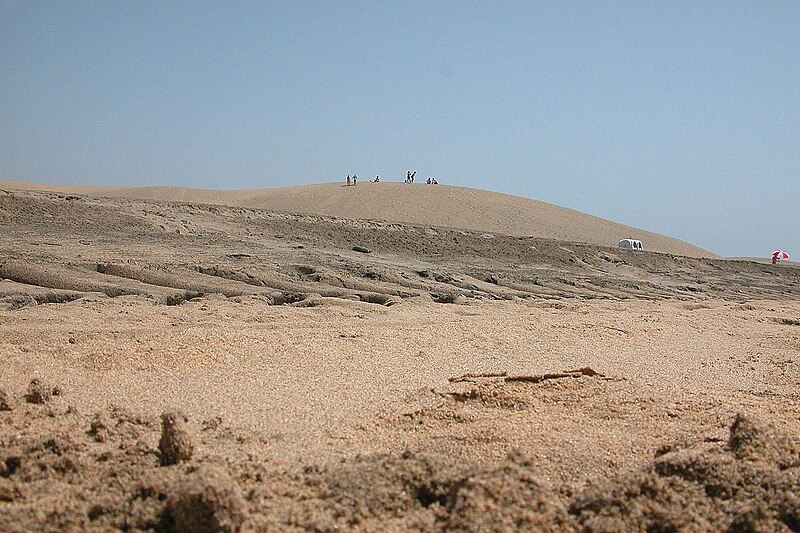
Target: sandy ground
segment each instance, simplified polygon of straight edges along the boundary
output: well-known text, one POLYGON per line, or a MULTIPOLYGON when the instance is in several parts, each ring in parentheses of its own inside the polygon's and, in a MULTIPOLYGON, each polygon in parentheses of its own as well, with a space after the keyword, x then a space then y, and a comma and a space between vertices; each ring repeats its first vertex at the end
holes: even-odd
POLYGON ((437 227, 282 214, 255 209, 123 199, 75 197, 42 192, 0 193, 0 506, 0 531, 135 529, 161 531, 309 530, 798 531, 800 527, 800 396, 800 268, 621 251, 610 248, 437 227))

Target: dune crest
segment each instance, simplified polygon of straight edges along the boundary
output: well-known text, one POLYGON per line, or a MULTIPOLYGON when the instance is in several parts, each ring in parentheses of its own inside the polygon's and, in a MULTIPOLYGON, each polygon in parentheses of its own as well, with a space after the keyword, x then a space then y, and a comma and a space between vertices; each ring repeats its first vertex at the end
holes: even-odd
POLYGON ((268 189, 230 190, 212 190, 162 186, 141 188, 45 185, 0 180, 0 188, 55 191, 64 193, 176 202, 213 204, 264 209, 281 212, 332 216, 344 218, 381 220, 398 223, 415 224, 570 241, 605 246, 614 246, 622 238, 633 237, 643 241, 647 250, 696 257, 718 257, 711 252, 675 238, 621 224, 588 214, 536 200, 501 193, 450 185, 409 184, 392 182, 364 183, 349 188, 342 183, 328 183, 268 189))

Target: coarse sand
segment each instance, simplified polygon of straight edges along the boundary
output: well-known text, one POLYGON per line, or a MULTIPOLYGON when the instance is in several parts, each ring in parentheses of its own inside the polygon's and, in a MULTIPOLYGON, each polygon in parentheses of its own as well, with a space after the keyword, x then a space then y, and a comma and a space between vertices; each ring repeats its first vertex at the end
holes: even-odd
POLYGON ((386 531, 800 531, 800 370, 800 268, 618 249, 591 244, 431 225, 273 212, 255 208, 14 190, 0 195, 0 531, 64 530, 195 531, 335 530, 386 531))

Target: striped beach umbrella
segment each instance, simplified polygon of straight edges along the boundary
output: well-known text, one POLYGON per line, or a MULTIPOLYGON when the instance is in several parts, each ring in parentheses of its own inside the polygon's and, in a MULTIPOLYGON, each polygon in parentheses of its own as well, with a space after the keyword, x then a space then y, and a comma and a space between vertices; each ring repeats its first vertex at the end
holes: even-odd
POLYGON ((777 250, 772 253, 773 262, 774 261, 776 261, 785 259, 789 259, 789 254, 786 252, 782 250, 777 250))

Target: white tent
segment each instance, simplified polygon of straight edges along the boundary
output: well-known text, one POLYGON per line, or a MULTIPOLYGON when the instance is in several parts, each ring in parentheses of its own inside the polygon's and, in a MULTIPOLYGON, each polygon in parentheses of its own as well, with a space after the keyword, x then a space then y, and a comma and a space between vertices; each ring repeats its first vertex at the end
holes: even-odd
POLYGON ((643 246, 641 241, 628 238, 630 239, 624 239, 620 240, 618 245, 620 249, 637 250, 643 250, 643 246))

